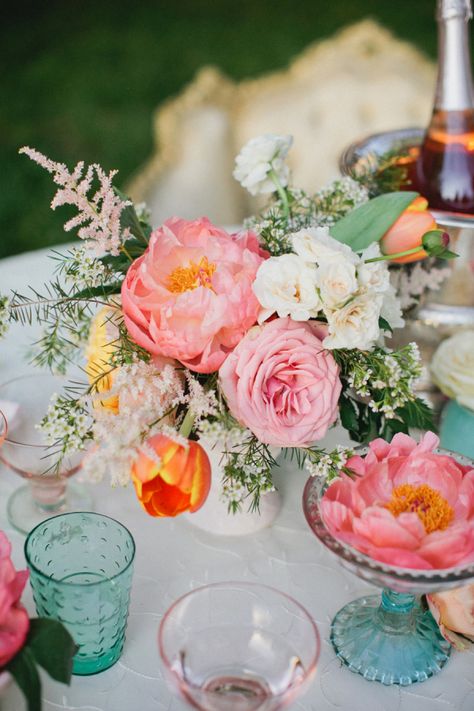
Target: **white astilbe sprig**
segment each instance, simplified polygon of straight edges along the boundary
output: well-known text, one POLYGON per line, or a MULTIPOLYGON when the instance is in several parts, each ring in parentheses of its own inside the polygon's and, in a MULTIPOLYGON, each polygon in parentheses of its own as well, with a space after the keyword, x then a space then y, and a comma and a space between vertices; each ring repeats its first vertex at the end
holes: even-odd
MULTIPOLYGON (((119 411, 115 415, 105 408, 98 407, 94 412, 95 421, 93 427, 94 440, 97 446, 88 456, 84 465, 85 472, 92 480, 101 480, 108 472, 113 485, 126 485, 130 480, 131 468, 144 444, 146 457, 150 455, 150 448, 146 446, 146 440, 158 432, 165 434, 172 433, 176 439, 178 435, 171 423, 175 407, 184 401, 184 386, 182 374, 171 365, 160 367, 153 363, 138 360, 131 364, 122 366, 116 373, 113 387, 106 396, 117 395, 119 400, 119 411)), ((95 397, 99 401, 104 399, 104 394, 99 394, 95 397)))
POLYGON ((205 417, 218 414, 218 403, 215 391, 212 389, 207 389, 187 370, 185 376, 188 389, 187 393, 181 402, 187 404, 189 409, 193 415, 195 424, 204 419, 205 417))
POLYGON ((120 198, 114 190, 112 181, 118 171, 112 170, 107 174, 99 164, 93 164, 85 168, 84 162, 80 161, 70 173, 65 164, 58 163, 48 158, 38 151, 29 147, 22 147, 19 152, 24 154, 52 174, 54 181, 59 187, 51 203, 52 210, 62 205, 71 205, 77 208, 78 214, 67 221, 64 226, 66 232, 78 228, 78 237, 86 241, 86 244, 98 254, 109 253, 113 255, 119 254, 121 245, 130 237, 130 230, 121 226, 121 213, 131 203, 120 198))

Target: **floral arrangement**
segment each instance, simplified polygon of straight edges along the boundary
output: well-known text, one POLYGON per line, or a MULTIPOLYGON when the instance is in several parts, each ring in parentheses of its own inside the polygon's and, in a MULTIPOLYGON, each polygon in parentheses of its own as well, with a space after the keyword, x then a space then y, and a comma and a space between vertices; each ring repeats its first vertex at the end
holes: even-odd
POLYGON ((436 350, 431 363, 431 372, 433 380, 443 393, 450 398, 454 399, 460 404, 469 409, 474 411, 474 331, 464 330, 444 340, 436 350))
POLYGON ((41 683, 37 666, 44 668, 52 678, 66 684, 70 683, 72 668, 72 660, 76 647, 72 638, 60 622, 44 618, 30 619, 27 611, 20 601, 22 593, 28 578, 28 570, 16 571, 11 560, 11 546, 5 534, 0 530, 0 672, 7 672, 12 676, 26 697, 29 711, 41 711, 41 683))
POLYGON ((235 177, 253 194, 269 194, 270 204, 261 214, 249 219, 240 233, 230 234, 203 218, 190 221, 174 217, 153 230, 144 206, 135 206, 113 186, 114 170, 108 174, 99 166, 80 163, 71 171, 30 148, 20 150, 51 173, 58 188, 51 206, 71 205, 78 212, 65 223, 66 231, 76 230, 84 245, 57 256, 57 277, 42 293, 5 295, 0 301, 0 331, 10 321, 39 321, 45 329, 37 345, 35 363, 64 372, 86 353, 85 379, 54 400, 42 426, 59 458, 90 444, 83 467, 96 479, 109 472, 115 485, 133 481, 138 497, 148 513, 161 517, 196 509, 206 500, 211 472, 203 441, 222 450, 225 472, 221 492, 233 512, 245 503, 258 508, 260 495, 273 488, 274 445, 315 473, 336 474, 350 454, 340 449, 328 453, 318 444, 339 419, 354 441, 365 442, 379 434, 387 438, 412 426, 427 429, 432 421, 428 406, 414 395, 413 384, 421 369, 415 343, 393 352, 383 340, 404 323, 397 291, 391 282, 388 262, 452 257, 446 233, 439 230, 415 192, 393 192, 370 199, 366 189, 349 178, 337 181, 312 197, 290 185, 286 159, 292 137, 268 135, 249 141, 236 159, 235 177))

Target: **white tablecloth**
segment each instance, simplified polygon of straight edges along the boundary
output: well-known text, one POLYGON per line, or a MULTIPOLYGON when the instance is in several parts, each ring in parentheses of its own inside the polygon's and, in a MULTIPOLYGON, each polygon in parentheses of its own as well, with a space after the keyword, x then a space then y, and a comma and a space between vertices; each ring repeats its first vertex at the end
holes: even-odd
MULTIPOLYGON (((323 642, 317 677, 307 695, 293 706, 296 711, 451 711, 474 711, 474 655, 455 653, 440 674, 424 683, 403 689, 366 681, 340 665, 328 640, 330 621, 339 608, 352 599, 367 593, 370 587, 341 568, 335 558, 321 546, 309 530, 302 513, 301 498, 306 474, 285 463, 277 472, 276 478, 283 496, 283 509, 272 527, 252 536, 238 538, 213 536, 196 529, 183 518, 172 520, 154 520, 142 512, 131 489, 111 490, 106 482, 92 488, 95 509, 119 519, 131 530, 138 546, 127 636, 122 658, 114 667, 94 677, 74 677, 70 688, 43 677, 44 711, 62 709, 88 711, 183 711, 186 707, 166 688, 157 650, 157 629, 163 613, 177 597, 194 588, 210 582, 230 580, 260 581, 285 591, 301 602, 317 621, 323 642)), ((46 251, 40 251, 0 261, 0 294, 10 289, 24 290, 28 284, 39 287, 52 271, 54 263, 46 258, 46 251)), ((23 359, 32 333, 15 326, 6 341, 0 342, 0 382, 27 369, 23 359)), ((8 526, 5 510, 7 496, 21 483, 14 474, 0 467, 0 525, 13 540, 15 565, 24 566, 23 537, 8 526)), ((2 702, 3 711, 21 711, 25 708, 20 693, 13 687, 2 702)), ((35 613, 29 589, 24 598, 30 612, 35 613)), ((331 433, 331 439, 336 442, 341 433, 331 433)))

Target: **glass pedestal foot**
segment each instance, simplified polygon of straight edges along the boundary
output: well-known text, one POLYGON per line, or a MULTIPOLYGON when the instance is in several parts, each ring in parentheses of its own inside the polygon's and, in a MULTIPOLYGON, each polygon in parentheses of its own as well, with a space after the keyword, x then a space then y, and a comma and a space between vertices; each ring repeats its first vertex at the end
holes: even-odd
POLYGON ((378 595, 368 596, 351 602, 341 609, 334 618, 331 629, 331 640, 338 657, 354 672, 360 674, 367 680, 380 682, 387 685, 397 684, 404 686, 424 681, 440 671, 448 659, 451 649, 450 645, 441 635, 437 625, 429 611, 423 610, 413 595, 399 593, 386 589, 382 595, 382 601, 378 595))
POLYGON ((48 504, 38 502, 33 495, 33 487, 29 484, 19 487, 9 498, 7 504, 7 513, 10 524, 21 533, 27 534, 38 524, 46 519, 58 514, 75 511, 90 511, 92 499, 86 488, 79 484, 67 482, 63 495, 59 501, 53 501, 48 504))

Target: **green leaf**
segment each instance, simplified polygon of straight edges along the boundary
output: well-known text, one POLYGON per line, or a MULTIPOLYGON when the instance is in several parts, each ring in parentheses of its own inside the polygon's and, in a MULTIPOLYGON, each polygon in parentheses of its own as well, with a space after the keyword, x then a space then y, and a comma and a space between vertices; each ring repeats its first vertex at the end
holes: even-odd
POLYGON ((382 317, 379 317, 378 325, 381 330, 392 333, 394 331, 393 330, 388 321, 382 317))
POLYGON ((396 415, 409 427, 424 430, 429 430, 436 431, 436 427, 434 423, 432 410, 424 401, 419 398, 416 398, 412 401, 407 403, 402 407, 396 409, 396 415))
POLYGON ((406 423, 400 420, 396 419, 388 419, 385 423, 381 436, 387 441, 390 442, 395 434, 400 432, 408 434, 408 427, 406 423))
POLYGON ((419 194, 415 192, 404 191, 383 194, 358 207, 336 223, 330 230, 331 235, 339 241, 350 246, 353 251, 360 252, 374 242, 378 242, 402 213, 419 194))
POLYGON ((121 283, 117 282, 109 285, 103 285, 95 287, 87 287, 64 298, 81 300, 94 299, 98 297, 107 297, 113 295, 120 294, 121 290, 121 283))
MULTIPOLYGON (((147 240, 134 207, 133 203, 124 208, 120 216, 120 222, 122 229, 129 228, 131 233, 139 240, 143 243, 147 243, 147 240)), ((130 199, 126 195, 114 186, 114 190, 120 199, 125 201, 130 199)))
POLYGON ((72 669, 72 658, 78 649, 71 635, 61 623, 52 619, 36 618, 30 620, 30 628, 27 640, 27 645, 37 663, 55 680, 65 684, 70 684, 72 669))
POLYGON ((20 651, 5 667, 11 674, 22 691, 27 701, 27 705, 28 711, 41 711, 41 683, 33 654, 26 644, 20 651))
POLYGON ((349 431, 354 431, 358 429, 358 420, 356 408, 354 403, 351 399, 344 395, 341 395, 339 402, 340 407, 340 411, 341 423, 344 428, 349 431))

